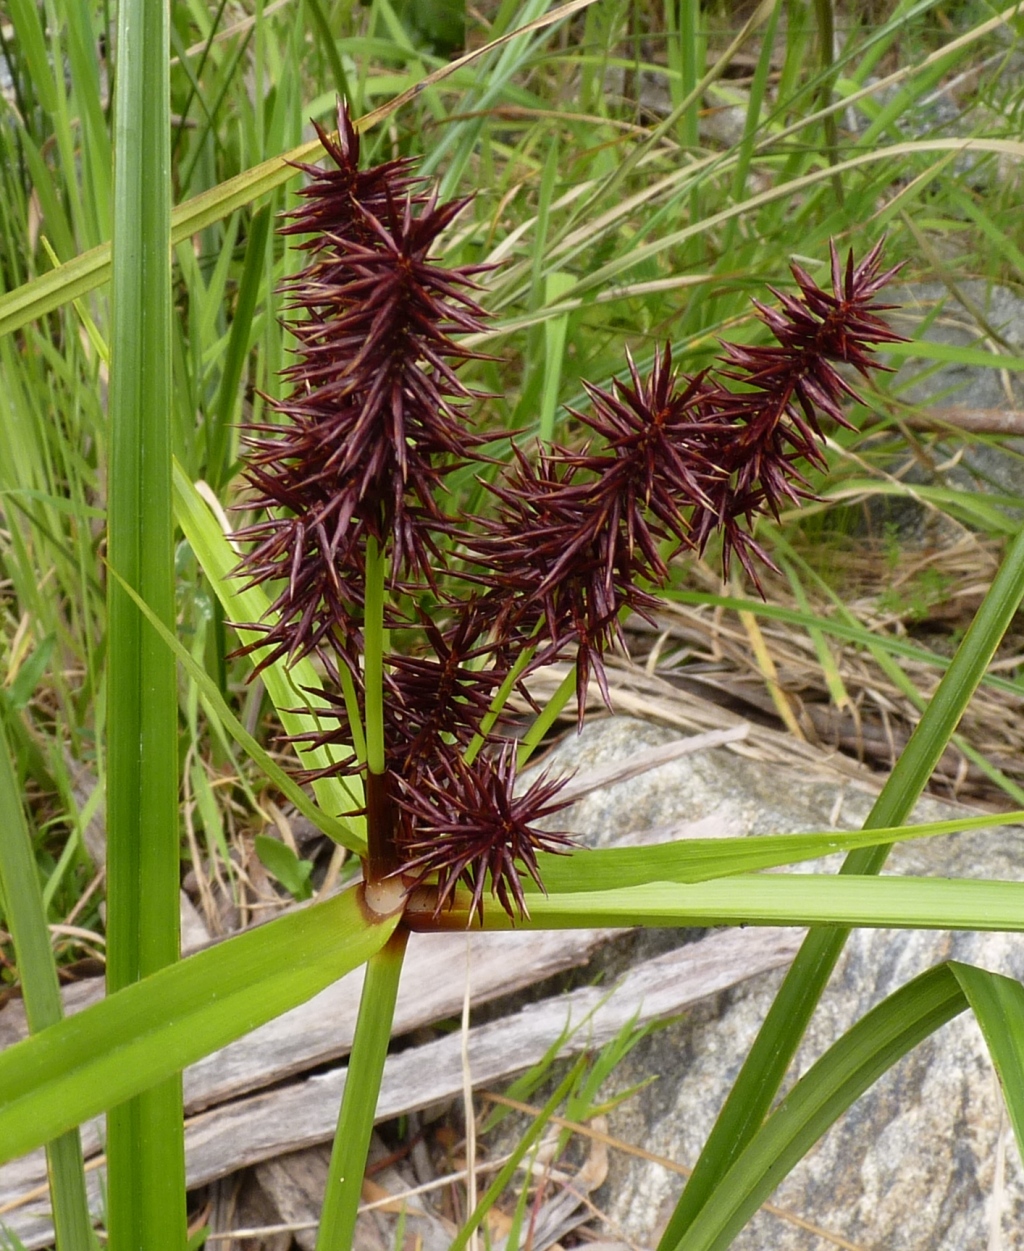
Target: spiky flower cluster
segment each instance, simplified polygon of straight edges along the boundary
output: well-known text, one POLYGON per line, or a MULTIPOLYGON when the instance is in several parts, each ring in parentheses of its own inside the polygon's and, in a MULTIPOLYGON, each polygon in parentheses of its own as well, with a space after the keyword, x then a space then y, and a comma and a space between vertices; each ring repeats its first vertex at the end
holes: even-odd
POLYGON ((405 161, 392 161, 367 172, 358 171, 359 139, 345 110, 339 109, 339 140, 319 132, 336 171, 309 170, 313 178, 303 193, 308 201, 286 228, 290 232, 316 232, 304 246, 311 264, 284 285, 288 309, 306 314, 289 325, 300 345, 298 360, 284 372, 294 389, 286 401, 271 404, 283 421, 248 426, 246 479, 255 493, 248 506, 274 511, 237 536, 254 544, 243 562, 251 583, 284 583, 259 631, 264 636, 248 649, 268 647, 260 663, 325 651, 349 658, 359 651, 357 623, 362 602, 366 538, 391 546, 394 581, 409 573, 433 582, 433 568, 440 558, 435 537, 449 522, 435 500, 444 474, 476 440, 466 429, 466 416, 457 405, 473 395, 459 380, 452 367, 474 355, 450 339, 450 333, 480 330, 482 311, 466 293, 478 268, 443 269, 431 262, 430 249, 467 201, 438 206, 435 198, 420 193, 405 161))
MULTIPOLYGON (((280 590, 250 649, 267 648, 259 664, 315 653, 333 678, 354 688, 361 718, 367 714, 361 653, 368 542, 387 552, 393 596, 387 624, 419 631, 422 647, 385 658, 383 704, 384 770, 367 773, 369 875, 400 871, 410 884, 434 882, 438 909, 452 902, 459 883, 471 892, 470 912, 481 912, 486 885, 509 914, 525 913, 524 874, 542 888, 537 854, 567 850, 568 838, 538 828, 559 809, 558 783, 544 778, 516 794, 516 757, 501 708, 510 686, 536 667, 566 657, 575 661, 580 721, 591 676, 609 701, 602 657, 618 642, 625 611, 651 615, 674 549, 703 551, 714 533, 721 534, 726 571, 734 555, 759 588, 756 562, 772 563, 751 533, 757 517, 810 494, 799 464, 824 465, 819 413, 847 425, 840 403, 856 394, 835 366, 875 369, 871 347, 896 340, 874 298, 895 271, 880 272, 880 247, 843 269, 833 246, 830 293, 794 265, 798 295, 774 292, 782 307, 755 306, 778 342, 761 348, 726 344, 717 373, 677 375, 667 345, 646 377, 628 357, 629 378, 607 390, 587 384, 590 411, 574 413, 589 441, 530 454, 519 446, 489 489, 494 508, 484 517, 456 520, 443 509, 444 477, 457 465, 484 461, 481 445, 500 436, 468 431, 466 404, 476 397, 455 372, 473 354, 450 336, 480 330, 483 311, 469 295, 483 266, 444 269, 430 253, 466 202, 440 205, 402 159, 360 171, 358 136, 341 106, 338 140, 319 132, 334 168, 306 167, 305 203, 285 229, 304 236, 310 264, 285 287, 299 349, 289 399, 272 405, 280 419, 247 429, 249 504, 270 514, 240 534, 252 544, 240 567, 253 583, 273 582, 280 590), (449 576, 457 557, 469 596, 459 596, 449 576), (396 604, 418 602, 404 617, 396 604)), ((330 697, 338 725, 313 741, 352 741, 346 699, 330 697)))
POLYGON ((563 853, 573 845, 567 834, 540 830, 535 823, 564 809, 570 801, 556 799, 564 780, 540 776, 522 794, 515 794, 515 747, 507 741, 483 770, 469 766, 456 754, 445 759, 438 773, 419 778, 414 785, 401 778, 399 806, 410 819, 414 835, 405 845, 405 871, 423 878, 436 873, 438 910, 451 900, 455 886, 461 881, 473 892, 467 912, 482 915, 483 894, 488 875, 498 901, 510 916, 527 911, 518 865, 522 865, 539 888, 544 890, 537 863, 537 852, 563 853))

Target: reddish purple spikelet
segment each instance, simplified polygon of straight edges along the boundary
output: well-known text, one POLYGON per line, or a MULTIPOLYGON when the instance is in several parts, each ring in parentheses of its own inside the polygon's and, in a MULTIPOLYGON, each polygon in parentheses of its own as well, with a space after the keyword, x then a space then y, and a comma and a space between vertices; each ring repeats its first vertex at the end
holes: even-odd
POLYGON ((692 518, 690 540, 701 552, 715 529, 722 532, 725 573, 734 553, 760 592, 761 588, 754 562, 773 563, 748 532, 759 512, 777 516, 785 503, 797 503, 811 494, 797 464, 801 459, 824 468, 819 411, 849 428, 840 403, 845 398, 861 398, 834 366, 849 364, 866 378, 871 370, 883 368, 870 355, 873 345, 903 341, 878 314, 893 306, 873 302, 878 292, 898 271, 899 266, 880 273, 881 240, 856 267, 850 252, 844 275, 834 242, 830 244, 833 292, 822 291, 798 264, 791 267, 801 294, 796 297, 774 291, 783 308, 774 310, 754 302, 778 342, 776 346, 752 347, 724 344, 722 376, 750 389, 736 393, 720 383, 704 399, 707 409, 726 430, 725 437, 712 435, 709 453, 721 472, 717 481, 709 487, 710 505, 698 505, 692 518))
POLYGON ((431 248, 467 202, 438 205, 434 197, 411 193, 408 161, 393 161, 369 171, 357 170, 359 141, 344 109, 340 108, 338 143, 320 134, 337 170, 312 168, 306 201, 286 230, 319 232, 303 245, 312 255, 312 264, 285 285, 289 310, 304 310, 305 318, 290 325, 300 345, 299 360, 284 372, 294 389, 288 400, 270 403, 285 422, 250 425, 246 434, 248 482, 255 494, 248 506, 272 511, 269 517, 239 532, 238 537, 253 544, 238 568, 253 585, 286 578, 268 620, 258 625, 261 637, 241 652, 270 646, 262 665, 284 656, 292 661, 311 652, 351 654, 352 621, 362 605, 362 554, 368 534, 391 546, 392 581, 413 575, 433 584, 435 567, 443 565, 436 538, 449 526, 435 499, 444 476, 483 440, 465 431, 464 401, 477 396, 461 383, 454 368, 475 354, 455 343, 450 335, 482 329, 483 310, 466 294, 481 266, 444 269, 430 257, 431 248))
POLYGON ((631 543, 618 491, 602 491, 601 482, 585 472, 587 458, 576 458, 562 450, 552 455, 541 453, 535 465, 516 447, 513 467, 492 490, 501 503, 496 517, 478 520, 479 535, 467 538, 466 546, 486 572, 479 577, 489 589, 483 603, 494 611, 496 636, 520 647, 537 644, 533 668, 549 662, 568 649, 575 649, 579 716, 581 725, 588 682, 592 672, 606 698, 610 700, 601 657, 614 641, 621 641, 620 613, 625 607, 646 614, 656 602, 636 584, 649 576, 651 558, 667 576, 656 550, 648 550, 645 543, 631 543))
MULTIPOLYGON (((492 646, 482 638, 490 623, 477 600, 451 605, 452 620, 441 626, 421 609, 418 622, 431 654, 389 653, 385 659, 387 689, 384 704, 384 726, 388 772, 413 784, 420 773, 438 768, 447 759, 460 754, 480 729, 506 670, 501 666, 477 667, 480 659, 492 656, 492 646)), ((307 733, 292 740, 313 746, 346 746, 350 740, 344 698, 324 692, 330 707, 319 711, 320 721, 337 722, 336 728, 307 733)), ((339 772, 333 768, 306 774, 306 781, 339 772)), ((361 692, 362 676, 357 667, 352 676, 361 692)), ((505 716, 500 716, 498 726, 505 724, 505 716)), ((357 768, 350 762, 348 772, 357 768)))
POLYGON ((479 667, 474 663, 491 654, 491 648, 480 640, 487 623, 478 603, 472 601, 459 605, 455 621, 443 631, 423 611, 419 620, 433 655, 391 655, 388 659, 392 697, 385 711, 387 744, 394 772, 411 781, 423 770, 435 768, 439 762, 458 755, 479 731, 505 673, 499 666, 479 667))
POLYGON ((836 362, 852 365, 865 375, 878 364, 870 357, 871 346, 900 339, 877 314, 889 307, 871 302, 896 271, 879 272, 880 244, 855 268, 851 254, 844 276, 832 246, 833 292, 821 291, 800 267, 794 266, 800 297, 780 295, 781 311, 756 305, 779 345, 753 348, 726 344, 720 375, 677 376, 669 345, 655 357, 651 374, 644 380, 629 356, 630 383, 615 380, 613 392, 585 383, 593 411, 572 414, 601 440, 596 451, 557 448, 531 462, 517 448, 512 468, 491 490, 500 503, 495 518, 479 519, 477 536, 466 536, 466 546, 485 572, 475 577, 489 588, 484 602, 494 604, 496 635, 537 642, 536 666, 575 648, 579 718, 582 725, 587 685, 591 672, 610 705, 601 656, 621 635, 619 620, 624 608, 647 615, 657 602, 642 586, 663 586, 670 572, 661 546, 667 541, 702 551, 715 530, 722 532, 725 573, 734 554, 761 590, 754 560, 773 563, 751 533, 757 516, 810 494, 798 462, 824 465, 818 410, 846 425, 839 401, 856 393, 835 368, 836 362), (742 383, 747 390, 733 392, 723 380, 742 383))
POLYGON ((507 742, 495 758, 481 756, 469 767, 458 757, 447 758, 438 774, 421 779, 415 789, 402 782, 398 804, 412 820, 416 836, 403 847, 407 857, 401 872, 420 882, 436 874, 438 892, 435 915, 452 900, 455 887, 460 881, 473 893, 469 913, 482 917, 485 883, 489 875, 492 893, 510 917, 529 915, 522 886, 522 866, 539 888, 544 889, 537 863, 537 852, 565 854, 575 845, 568 835, 536 829, 536 823, 565 808, 570 801, 554 799, 565 780, 540 776, 521 795, 515 795, 515 746, 507 742))
POLYGON ((331 281, 331 250, 341 238, 349 242, 368 236, 363 216, 364 210, 379 216, 386 211, 388 202, 412 194, 419 201, 424 197, 413 194, 419 180, 409 175, 413 162, 407 158, 392 160, 366 170, 359 170, 360 140, 345 105, 339 100, 337 110, 338 137, 337 141, 314 120, 313 125, 325 151, 333 163, 333 168, 301 163, 296 164, 310 179, 298 193, 305 203, 281 230, 283 235, 306 235, 299 248, 314 255, 323 252, 324 278, 331 281))

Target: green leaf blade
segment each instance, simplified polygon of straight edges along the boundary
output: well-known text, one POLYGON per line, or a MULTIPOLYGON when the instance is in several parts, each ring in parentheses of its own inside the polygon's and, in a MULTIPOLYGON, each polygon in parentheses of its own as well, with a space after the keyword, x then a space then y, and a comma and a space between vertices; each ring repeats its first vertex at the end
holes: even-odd
MULTIPOLYGON (((572 857, 541 853, 538 857, 541 879, 552 893, 572 893, 638 886, 660 881, 667 882, 693 883, 792 864, 841 852, 1006 825, 1024 824, 1024 810, 1004 814, 875 830, 835 831, 733 838, 689 839, 659 844, 589 850, 584 848, 572 857)), ((525 890, 536 893, 537 888, 527 881, 525 890)))
POLYGON ((951 961, 950 966, 980 1026, 1000 1081, 1007 1109, 1019 1149, 1024 1156, 1024 986, 1017 980, 973 966, 951 961))
MULTIPOLYGON (((115 155, 114 208, 111 260, 111 344, 107 540, 110 568, 119 576, 108 583, 106 752, 107 756, 107 987, 116 992, 179 959, 180 857, 177 690, 174 661, 123 588, 130 586, 166 626, 175 620, 171 490, 171 344, 169 7, 140 0, 123 0, 119 5, 114 120, 115 155)), ((180 1075, 174 1074, 110 1111, 107 1118, 108 1230, 112 1251, 155 1251, 184 1246, 186 1222, 182 1091, 180 1075)))
POLYGON ((302 908, 169 966, 0 1054, 0 1162, 21 1155, 89 1117, 131 1097, 312 996, 359 965, 385 943, 397 924, 397 915, 375 924, 365 918, 360 887, 325 902, 302 908))
MULTIPOLYGON (((659 1251, 676 1246, 722 1182, 725 1173, 755 1133, 768 1111, 850 932, 841 923, 828 930, 816 930, 809 934, 787 976, 729 1095, 660 1242, 659 1251)), ((865 823, 865 828, 891 828, 904 822, 922 792, 1024 597, 1024 535, 1022 531, 1011 545, 981 607, 865 823)), ((888 845, 849 852, 841 875, 879 874, 887 858, 888 845)))
POLYGON ((916 978, 873 1009, 830 1048, 800 1080, 729 1169, 683 1237, 667 1245, 675 1251, 725 1251, 747 1221, 809 1149, 855 1100, 911 1049, 965 1009, 967 999, 948 965, 941 965, 916 978))
MULTIPOLYGON (((173 470, 175 517, 231 622, 256 622, 264 618, 270 602, 260 587, 243 588, 242 582, 231 575, 239 559, 205 501, 176 461, 173 470)), ((320 681, 311 662, 303 658, 287 669, 282 661, 267 667, 261 675, 288 735, 304 734, 324 728, 313 713, 295 712, 296 706, 316 704, 320 681)), ((328 816, 337 818, 363 807, 362 786, 358 778, 326 777, 314 782, 313 787, 319 806, 328 816)), ((349 833, 331 832, 333 836, 364 855, 363 818, 347 818, 344 823, 349 833)), ((346 753, 320 748, 303 752, 303 765, 315 769, 324 768, 346 753)), ((244 642, 257 637, 255 632, 238 629, 244 642)))

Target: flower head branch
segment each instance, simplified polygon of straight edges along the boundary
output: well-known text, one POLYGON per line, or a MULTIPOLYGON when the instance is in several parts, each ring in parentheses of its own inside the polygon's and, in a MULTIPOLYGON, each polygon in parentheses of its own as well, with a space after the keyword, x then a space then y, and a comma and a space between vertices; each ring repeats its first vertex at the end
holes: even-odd
POLYGON ((284 287, 298 353, 285 373, 291 392, 246 432, 248 503, 268 514, 239 534, 251 544, 238 569, 252 584, 273 583, 275 601, 246 652, 265 647, 260 666, 316 652, 341 693, 326 692, 325 728, 299 741, 366 744, 331 769, 366 774, 370 880, 398 874, 408 883, 434 885, 437 910, 451 903, 460 882, 471 892, 471 914, 481 915, 487 890, 511 916, 526 915, 525 880, 541 884, 538 853, 569 849, 569 837, 540 827, 567 804, 557 796, 563 781, 544 776, 517 788, 516 749, 503 702, 530 671, 564 657, 573 659, 580 725, 591 677, 610 705, 604 661, 610 648, 623 645, 622 620, 631 611, 652 618, 675 552, 705 549, 713 534, 721 534, 725 570, 735 557, 759 588, 757 565, 772 562, 753 535, 757 519, 811 494, 805 466, 824 467, 822 419, 848 424, 841 404, 857 394, 839 369, 870 373, 874 347, 897 340, 875 298, 894 272, 880 269, 880 247, 843 267, 833 246, 831 291, 795 265, 796 294, 775 292, 779 306, 754 305, 777 341, 771 346, 725 344, 717 368, 689 376, 678 371, 668 344, 645 374, 627 353, 628 378, 605 388, 585 383, 590 408, 572 413, 585 439, 529 454, 520 445, 487 489, 492 506, 487 515, 468 519, 447 513, 445 479, 456 466, 485 461, 481 446, 498 436, 469 430, 469 408, 482 397, 459 373, 476 354, 457 337, 482 330, 478 264, 444 268, 433 252, 467 201, 442 204, 404 158, 361 171, 357 131, 342 107, 337 138, 320 132, 329 165, 304 167, 310 179, 285 232, 299 236, 309 264, 284 287), (416 630, 419 643, 390 651, 388 637, 416 630))

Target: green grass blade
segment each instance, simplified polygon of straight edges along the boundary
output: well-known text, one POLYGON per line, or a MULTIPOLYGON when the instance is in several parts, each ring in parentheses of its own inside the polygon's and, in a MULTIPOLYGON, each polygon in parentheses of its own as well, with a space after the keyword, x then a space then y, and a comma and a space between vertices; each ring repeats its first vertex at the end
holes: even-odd
POLYGON ((340 98, 352 102, 346 75, 328 19, 319 0, 305 0, 306 7, 311 14, 321 48, 331 70, 335 90, 340 98))
POLYGON ((194 657, 126 584, 122 583, 127 593, 168 648, 188 673, 209 705, 238 744, 305 817, 330 838, 358 854, 365 850, 363 842, 347 822, 331 817, 311 802, 297 784, 253 738, 230 709, 216 684, 194 657))
MULTIPOLYGON (((667 254, 687 241, 735 218, 751 214, 761 206, 783 202, 792 203, 794 197, 838 176, 868 166, 930 152, 974 151, 998 153, 1017 160, 1024 159, 1024 144, 1014 140, 992 139, 954 139, 943 138, 901 142, 859 154, 834 166, 826 166, 790 179, 786 179, 736 205, 731 205, 648 243, 636 245, 586 275, 566 294, 576 298, 589 291, 606 287, 618 275, 662 254, 667 254)), ((572 259, 579 252, 593 249, 592 240, 573 252, 559 252, 559 261, 572 259)), ((923 355, 921 344, 915 343, 913 352, 902 352, 907 345, 885 345, 901 349, 900 355, 923 355)), ((1012 358, 999 358, 1003 363, 1012 358)))
POLYGON ((575 663, 568 671, 553 694, 521 740, 517 755, 517 766, 522 768, 539 745, 565 707, 576 694, 577 671, 575 663))
MULTIPOLYGON (((29 1030, 35 1033, 61 1020, 62 1010, 57 975, 35 859, 2 719, 0 723, 0 910, 13 939, 29 1030)), ((87 1197, 80 1135, 77 1129, 71 1129, 46 1144, 55 1232, 60 1251, 92 1251, 93 1237, 87 1197)))
MULTIPOLYGON (((185 202, 172 212, 171 233, 172 244, 180 243, 234 212, 248 205, 297 176, 296 162, 316 161, 322 150, 318 139, 298 145, 282 155, 264 161, 185 202)), ((104 284, 110 277, 110 244, 101 244, 5 295, 0 296, 0 337, 104 284)), ((395 98, 356 121, 357 129, 369 130, 420 96, 425 87, 455 74, 465 66, 510 41, 562 21, 593 4, 597 0, 572 0, 529 23, 453 61, 414 83, 395 98)))
POLYGON ((949 965, 941 965, 916 978, 873 1009, 829 1049, 801 1079, 745 1149, 683 1238, 669 1245, 677 1251, 724 1251, 749 1219, 793 1167, 856 1099, 911 1049, 965 1009, 966 997, 949 965))
POLYGON ((973 966, 951 961, 949 966, 957 980, 980 1026, 998 1075, 1019 1150, 1024 1154, 1024 986, 1017 980, 973 966))
POLYGON ((548 1100, 500 1170, 451 1244, 449 1251, 462 1251, 496 1202, 526 1155, 533 1147, 562 1102, 567 1098, 587 1066, 588 1056, 584 1054, 579 1057, 548 1100))
MULTIPOLYGON (((851 701, 835 659, 821 629, 816 625, 809 625, 807 631, 813 645, 831 701, 837 709, 843 710, 851 706, 851 701)), ((780 566, 787 575, 800 611, 809 617, 813 615, 806 593, 795 570, 787 563, 780 560, 780 566)))
MULTIPOLYGON (((742 199, 746 189, 751 159, 765 101, 769 74, 771 70, 776 31, 783 7, 782 3, 777 3, 773 8, 764 32, 761 49, 751 85, 743 135, 739 148, 737 163, 732 185, 732 194, 734 201, 742 199)), ((731 222, 727 231, 722 256, 728 256, 735 237, 736 222, 731 222)))
MULTIPOLYGON (((758 601, 728 596, 719 596, 701 592, 678 591, 669 588, 661 593, 667 598, 679 603, 720 607, 753 614, 769 620, 776 620, 809 630, 814 629, 860 646, 945 670, 951 663, 950 658, 889 635, 873 632, 861 624, 851 615, 849 619, 838 619, 758 601)), ((1024 691, 1020 683, 986 673, 981 684, 1019 697, 1024 691)), ((773 542, 780 542, 775 535, 773 542)))
MULTIPOLYGON (((838 129, 835 113, 827 109, 832 99, 838 68, 835 63, 835 18, 832 0, 815 0, 814 6, 818 24, 819 52, 822 73, 819 100, 826 111, 823 120, 826 149, 830 166, 834 167, 839 164, 838 145, 838 129)), ((834 176, 833 183, 837 204, 842 205, 844 201, 843 181, 838 173, 834 176)))
POLYGON ((1016 271, 1016 276, 1019 281, 1024 276, 1024 254, 1011 237, 1001 231, 994 221, 989 217, 971 195, 955 186, 950 186, 949 193, 954 204, 974 222, 991 245, 1016 271))
POLYGON ((42 1142, 146 1088, 306 1000, 364 962, 388 940, 397 923, 397 916, 375 924, 366 919, 359 886, 328 901, 299 909, 171 965, 0 1054, 0 1159, 7 1160, 33 1149, 42 1142))
MULTIPOLYGON (((230 620, 237 622, 256 622, 262 619, 269 606, 269 600, 261 588, 242 589, 241 581, 230 576, 239 559, 209 508, 179 465, 175 463, 173 471, 175 515, 198 561, 230 620)), ((299 706, 316 705, 320 681, 310 660, 295 662, 289 671, 281 661, 264 669, 261 676, 288 735, 304 734, 324 727, 313 714, 288 711, 299 706)), ((358 779, 324 778, 312 784, 318 805, 328 816, 337 817, 362 807, 362 788, 358 779)), ((302 752, 303 766, 314 769, 324 768, 344 755, 338 750, 333 754, 325 748, 302 752)), ((357 839, 361 837, 364 822, 361 817, 346 822, 357 839)), ((238 630, 244 643, 256 637, 251 631, 238 630)))
POLYGON ((352 1245, 366 1164, 408 935, 405 929, 394 931, 386 944, 368 960, 337 1128, 330 1161, 325 1196, 316 1244, 318 1251, 331 1251, 352 1245))
MULTIPOLYGON (((767 1114, 849 933, 843 927, 809 934, 789 971, 711 1133, 659 1245, 662 1251, 677 1245, 767 1114)), ((1024 531, 1013 542, 978 613, 866 821, 865 828, 887 828, 902 824, 918 799, 1024 596, 1024 531)), ((888 846, 851 852, 843 866, 843 874, 878 874, 885 862, 888 846)))
MULTIPOLYGON (((539 421, 539 437, 542 442, 549 444, 554 440, 559 389, 561 384, 569 319, 568 314, 562 314, 546 321, 544 325, 544 368, 539 421)), ((563 292, 572 287, 575 281, 571 275, 556 271, 548 274, 545 280, 545 304, 557 304, 563 292)))
POLYGON ((101 84, 98 46, 93 27, 93 11, 87 0, 67 0, 60 6, 66 26, 68 66, 72 88, 71 104, 81 130, 78 156, 82 170, 83 191, 90 204, 90 215, 96 224, 96 233, 88 242, 95 242, 108 237, 110 228, 112 167, 110 134, 104 107, 105 88, 101 84))
POLYGON ((253 318, 264 274, 266 247, 271 217, 270 205, 264 205, 254 214, 251 222, 243 271, 212 423, 208 429, 207 442, 206 477, 214 491, 220 491, 230 465, 229 449, 232 431, 231 426, 237 402, 239 384, 250 344, 253 318))
MULTIPOLYGON (((538 857, 541 878, 548 890, 557 893, 590 892, 658 882, 694 883, 796 863, 855 849, 1009 825, 1024 824, 1024 811, 998 815, 888 828, 731 838, 690 839, 644 846, 583 850, 571 857, 542 853, 538 857)), ((538 889, 529 881, 524 888, 531 893, 538 889)))
MULTIPOLYGON (((1024 882, 863 875, 777 874, 740 874, 696 883, 657 882, 600 891, 528 896, 529 919, 511 919, 499 906, 486 909, 483 927, 487 931, 517 928, 535 930, 598 927, 709 927, 725 925, 830 927, 810 936, 829 936, 834 928, 865 927, 1024 932, 1024 882)), ((470 928, 470 892, 458 891, 452 908, 442 911, 435 925, 428 918, 434 914, 414 899, 407 921, 413 928, 456 930, 470 928)))
POLYGON ((57 92, 48 58, 37 6, 30 0, 10 0, 8 14, 13 25, 20 53, 24 57, 35 93, 42 108, 51 115, 57 109, 57 92))
MULTIPOLYGON (((108 549, 111 568, 170 626, 174 620, 170 437, 171 381, 169 15, 167 6, 139 0, 122 0, 118 20, 112 304, 108 549)), ((113 993, 178 960, 180 836, 178 823, 177 696, 174 660, 116 579, 108 587, 107 830, 107 987, 113 993)), ((111 1251, 163 1251, 185 1243, 185 1186, 181 1079, 178 1074, 110 1111, 107 1120, 108 1229, 111 1251)))
MULTIPOLYGON (((927 702, 898 663, 877 641, 880 636, 869 634, 866 646, 875 661, 893 684, 911 703, 920 713, 927 702)), ((1013 802, 1020 804, 1024 803, 1024 790, 1002 771, 994 765, 959 733, 955 733, 950 740, 964 756, 981 770, 985 776, 1006 793, 1013 802)), ((849 624, 859 624, 840 597, 823 583, 813 571, 808 569, 808 573, 819 583, 833 603, 839 615, 849 624)), ((798 561, 806 568, 806 564, 782 539, 780 546, 788 550, 791 558, 798 561)), ((990 683, 993 679, 986 677, 983 682, 990 683)))
POLYGON ((366 557, 364 625, 365 707, 367 764, 370 772, 379 775, 385 773, 384 698, 384 656, 388 650, 387 631, 384 625, 385 587, 387 559, 373 536, 367 539, 366 557))
POLYGON ((977 348, 922 339, 918 339, 907 342, 887 344, 885 348, 886 353, 899 360, 910 359, 923 359, 945 364, 958 364, 984 369, 1007 369, 1019 371, 1024 370, 1024 357, 1001 353, 997 354, 977 348))

